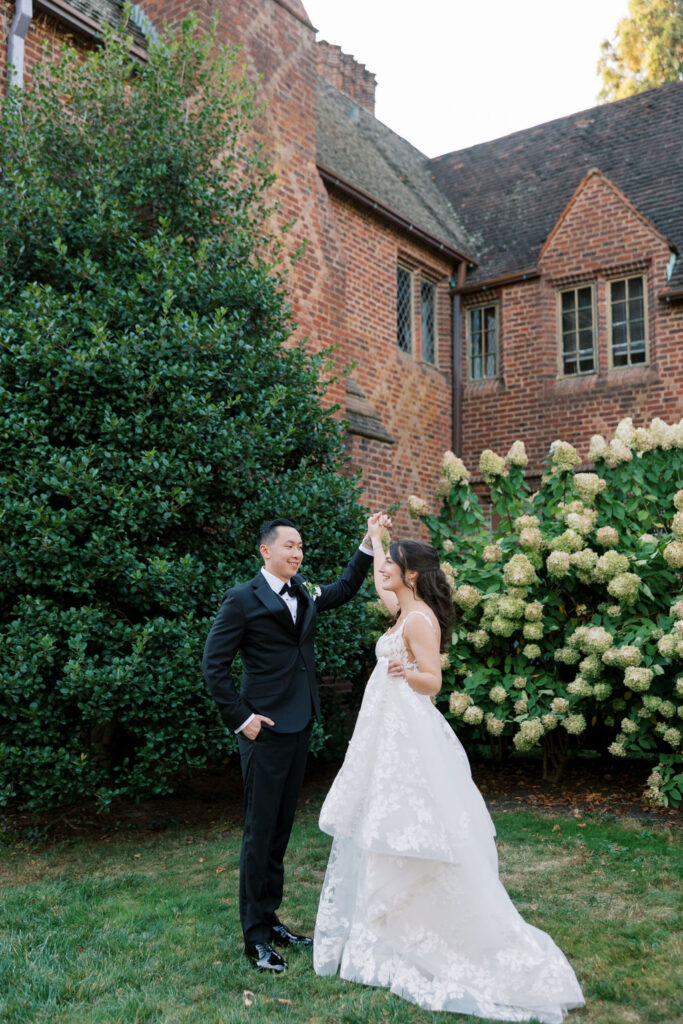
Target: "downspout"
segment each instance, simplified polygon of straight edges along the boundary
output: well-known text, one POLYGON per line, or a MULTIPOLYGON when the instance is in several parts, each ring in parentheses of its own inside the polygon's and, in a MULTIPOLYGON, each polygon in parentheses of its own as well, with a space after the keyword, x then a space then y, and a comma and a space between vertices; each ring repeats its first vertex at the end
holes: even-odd
POLYGON ((23 88, 25 40, 33 15, 33 0, 16 0, 15 15, 9 32, 7 53, 8 67, 8 83, 10 87, 23 88))
POLYGON ((461 458, 463 447, 462 411, 463 399, 463 382, 462 309, 461 298, 458 290, 464 285, 467 265, 464 259, 458 264, 457 278, 455 274, 451 280, 452 322, 452 378, 453 382, 452 393, 452 449, 455 455, 461 458))

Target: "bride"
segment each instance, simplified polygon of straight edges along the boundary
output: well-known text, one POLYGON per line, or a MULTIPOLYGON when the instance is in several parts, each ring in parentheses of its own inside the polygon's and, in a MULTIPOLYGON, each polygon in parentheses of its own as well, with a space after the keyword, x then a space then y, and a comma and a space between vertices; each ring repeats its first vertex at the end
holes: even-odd
POLYGON ((537 1021, 560 1024, 567 1010, 585 1004, 572 967, 549 936, 522 920, 499 880, 494 826, 471 776, 468 761, 460 742, 431 700, 441 687, 440 650, 452 616, 451 594, 433 547, 411 539, 391 544, 386 558, 381 545, 382 526, 370 520, 369 529, 375 555, 375 584, 379 597, 393 615, 393 624, 377 643, 377 665, 370 678, 344 762, 321 809, 320 828, 334 837, 315 926, 314 967, 319 976, 339 972, 343 979, 385 988, 429 1011, 446 1010, 504 1021, 537 1021))

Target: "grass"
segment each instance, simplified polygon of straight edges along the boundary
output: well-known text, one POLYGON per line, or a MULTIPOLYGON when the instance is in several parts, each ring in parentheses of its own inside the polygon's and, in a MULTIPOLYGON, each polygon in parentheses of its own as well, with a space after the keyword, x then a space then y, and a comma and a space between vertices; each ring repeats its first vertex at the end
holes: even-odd
MULTIPOLYGON (((162 833, 120 834, 51 846, 22 844, 0 846, 0 877, 4 896, 0 913, 0 1020, 5 1024, 231 1024, 249 1021, 306 1024, 429 1024, 448 1021, 473 1024, 477 1018, 425 1012, 385 992, 314 975, 307 950, 290 955, 287 974, 273 979, 254 972, 243 957, 236 898, 240 832, 238 826, 217 824, 192 831, 179 825, 162 833)), ((681 837, 669 829, 628 820, 618 824, 596 818, 552 817, 522 812, 496 813, 502 879, 525 919, 549 932, 570 958, 584 990, 588 1006, 569 1015, 569 1024, 672 1024, 680 1020, 680 993, 683 989, 680 897, 681 837)), ((312 929, 330 840, 318 831, 316 800, 300 812, 290 846, 283 919, 294 927, 312 929)))

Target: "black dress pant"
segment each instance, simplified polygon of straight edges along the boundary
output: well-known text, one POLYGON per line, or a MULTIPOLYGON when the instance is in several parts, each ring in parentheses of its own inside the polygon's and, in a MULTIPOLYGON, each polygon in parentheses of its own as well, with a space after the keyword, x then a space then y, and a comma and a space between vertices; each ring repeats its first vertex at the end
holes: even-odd
POLYGON ((266 726, 262 728, 256 740, 251 741, 240 734, 238 740, 244 788, 244 828, 241 852, 239 900, 240 916, 245 942, 269 941, 271 926, 278 923, 276 912, 282 900, 284 873, 284 857, 291 831, 306 765, 311 727, 309 722, 305 729, 295 733, 276 733, 266 726))

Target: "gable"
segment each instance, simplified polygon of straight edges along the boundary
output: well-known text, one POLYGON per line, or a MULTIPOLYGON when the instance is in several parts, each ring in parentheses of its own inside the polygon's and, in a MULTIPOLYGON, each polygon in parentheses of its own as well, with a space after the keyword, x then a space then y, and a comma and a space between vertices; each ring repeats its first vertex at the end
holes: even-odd
MULTIPOLYGON (((443 155, 430 162, 435 181, 450 200, 466 230, 475 240, 478 266, 468 271, 468 283, 481 283, 534 269, 541 251, 588 168, 597 167, 676 248, 683 252, 683 82, 674 82, 619 101, 608 103, 482 144, 443 155)), ((683 285, 683 260, 678 263, 670 283, 683 285)))
POLYGON ((552 279, 595 273, 627 265, 635 259, 643 261, 655 254, 669 253, 673 247, 649 220, 645 218, 611 180, 594 168, 582 180, 543 245, 538 258, 538 269, 552 279))

